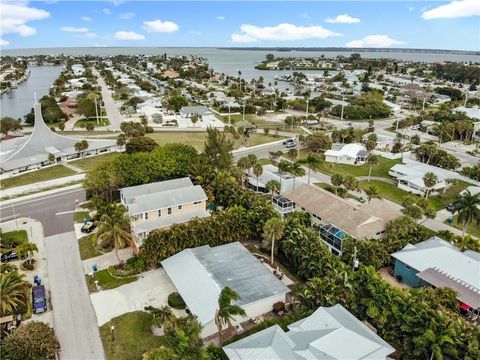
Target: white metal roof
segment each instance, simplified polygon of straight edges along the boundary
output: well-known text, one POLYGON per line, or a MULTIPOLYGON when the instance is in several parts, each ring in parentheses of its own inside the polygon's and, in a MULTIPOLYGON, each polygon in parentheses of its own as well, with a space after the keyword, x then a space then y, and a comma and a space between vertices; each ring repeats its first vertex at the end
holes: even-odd
POLYGON ((204 218, 210 216, 210 212, 203 210, 189 212, 185 213, 181 213, 177 215, 165 215, 158 218, 154 220, 149 220, 138 224, 131 229, 136 234, 147 232, 157 229, 159 229, 170 226, 175 224, 179 224, 187 222, 195 218, 204 218))
POLYGON ((189 177, 184 177, 182 178, 174 179, 157 182, 122 188, 120 190, 121 196, 128 200, 129 200, 135 197, 143 195, 148 194, 169 190, 182 188, 192 186, 194 185, 189 177))
POLYGON ((356 158, 358 153, 361 151, 365 151, 366 150, 364 146, 359 144, 344 144, 340 149, 336 150, 328 150, 325 152, 325 156, 347 156, 352 158, 356 158))

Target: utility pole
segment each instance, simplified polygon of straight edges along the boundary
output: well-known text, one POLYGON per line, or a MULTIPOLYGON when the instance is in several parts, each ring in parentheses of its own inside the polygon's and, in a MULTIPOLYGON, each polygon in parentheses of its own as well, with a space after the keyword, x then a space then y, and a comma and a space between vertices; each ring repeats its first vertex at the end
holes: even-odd
POLYGON ((11 202, 11 206, 13 213, 14 217, 17 231, 19 230, 18 226, 18 222, 14 206, 13 201, 11 202))
POLYGON ((345 97, 343 94, 342 99, 341 114, 341 120, 343 120, 344 112, 344 101, 345 97))

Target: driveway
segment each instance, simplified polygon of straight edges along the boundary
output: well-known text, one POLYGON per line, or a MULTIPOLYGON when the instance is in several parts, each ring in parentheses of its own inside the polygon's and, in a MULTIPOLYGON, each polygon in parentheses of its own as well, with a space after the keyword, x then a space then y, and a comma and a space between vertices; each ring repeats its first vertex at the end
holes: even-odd
POLYGON ((102 325, 114 318, 126 313, 135 311, 144 310, 144 306, 150 306, 159 307, 167 304, 168 295, 173 292, 177 291, 166 273, 163 269, 158 269, 143 274, 141 278, 136 281, 114 289, 101 291, 90 296, 94 308, 97 315, 98 326, 102 325))
POLYGON ((73 231, 50 236, 45 239, 48 261, 48 269, 52 298, 54 326, 56 334, 61 344, 60 359, 104 359, 103 346, 100 337, 94 310, 91 304, 80 259, 78 244, 73 231))

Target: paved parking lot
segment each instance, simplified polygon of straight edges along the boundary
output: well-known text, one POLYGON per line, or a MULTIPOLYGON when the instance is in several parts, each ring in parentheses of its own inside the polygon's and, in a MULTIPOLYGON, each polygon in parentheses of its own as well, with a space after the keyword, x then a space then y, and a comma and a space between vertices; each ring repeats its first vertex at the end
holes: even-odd
POLYGON ((114 289, 101 291, 90 295, 92 303, 96 313, 98 325, 101 326, 116 317, 126 313, 140 310, 144 310, 144 306, 150 306, 159 307, 167 304, 168 295, 176 290, 173 284, 166 273, 163 269, 158 269, 143 274, 143 276, 136 281, 114 289))

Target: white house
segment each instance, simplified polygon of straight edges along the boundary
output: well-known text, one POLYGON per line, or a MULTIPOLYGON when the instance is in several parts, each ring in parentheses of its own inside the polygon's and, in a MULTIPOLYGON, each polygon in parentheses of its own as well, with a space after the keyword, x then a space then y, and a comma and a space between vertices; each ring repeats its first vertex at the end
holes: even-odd
POLYGON ((338 163, 348 164, 353 165, 359 165, 364 163, 368 157, 369 153, 363 145, 359 144, 338 144, 333 146, 336 149, 327 150, 324 155, 325 155, 325 161, 329 162, 338 163))
POLYGON ((387 343, 366 325, 359 320, 341 305, 337 304, 331 307, 320 307, 311 315, 288 326, 288 332, 284 331, 279 325, 275 325, 230 344, 222 348, 230 360, 283 360, 308 359, 357 360, 363 359, 378 360, 384 360, 396 350, 387 343))
POLYGON ((239 294, 240 298, 236 303, 244 309, 247 317, 237 317, 233 323, 237 324, 271 311, 275 303, 280 301, 285 302, 287 294, 290 290, 252 254, 239 242, 232 243, 215 247, 205 246, 184 250, 162 261, 161 264, 164 269, 188 307, 192 314, 196 315, 203 328, 202 337, 210 336, 218 331, 214 320, 216 311, 218 307, 218 300, 221 290, 227 286, 239 294))
POLYGON ((296 177, 289 173, 281 173, 276 166, 270 164, 262 165, 262 174, 258 178, 258 182, 251 168, 248 172, 247 170, 248 175, 247 182, 247 187, 256 192, 268 193, 268 190, 266 189, 266 185, 270 180, 274 180, 280 183, 280 193, 288 192, 293 190, 295 186, 299 186, 303 183, 300 177, 296 177))

